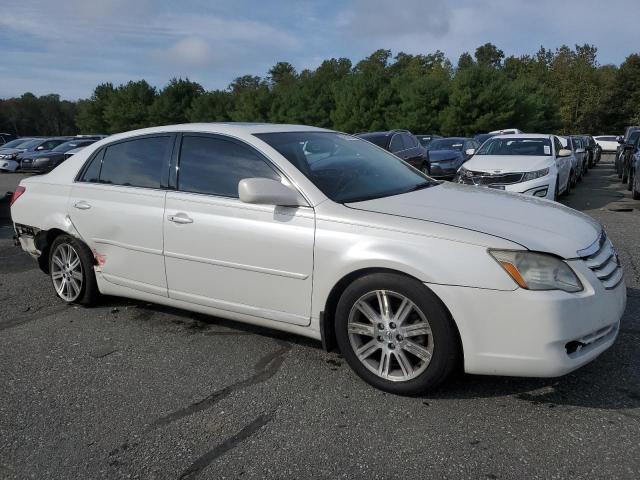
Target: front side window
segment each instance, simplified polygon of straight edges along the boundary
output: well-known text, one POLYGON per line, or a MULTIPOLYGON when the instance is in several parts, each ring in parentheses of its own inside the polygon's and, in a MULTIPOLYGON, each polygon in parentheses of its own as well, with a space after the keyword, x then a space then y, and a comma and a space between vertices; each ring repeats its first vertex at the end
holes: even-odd
POLYGON ((156 137, 144 137, 117 143, 107 147, 102 160, 99 182, 108 184, 150 188, 160 188, 163 168, 164 164, 169 161, 171 146, 171 136, 158 136, 156 137))
POLYGON ((556 156, 563 147, 562 144, 558 138, 559 137, 553 137, 554 139, 554 144, 556 151, 556 156))
POLYGON ((178 190, 186 192, 208 194, 219 196, 238 198, 238 185, 241 180, 248 178, 268 178, 280 181, 280 176, 251 148, 232 141, 206 136, 184 136, 182 140, 178 177, 178 190))
POLYGON ((357 137, 333 132, 284 132, 274 133, 254 134, 260 139, 276 150, 303 174, 330 199, 338 203, 349 203, 401 194, 437 185, 437 183, 395 156, 357 137), (321 150, 325 154, 321 157, 313 157, 304 152, 315 152, 321 150))
POLYGON ((476 153, 476 155, 512 155, 535 156, 548 156, 552 155, 552 148, 551 141, 547 138, 515 138, 493 137, 485 142, 476 153))

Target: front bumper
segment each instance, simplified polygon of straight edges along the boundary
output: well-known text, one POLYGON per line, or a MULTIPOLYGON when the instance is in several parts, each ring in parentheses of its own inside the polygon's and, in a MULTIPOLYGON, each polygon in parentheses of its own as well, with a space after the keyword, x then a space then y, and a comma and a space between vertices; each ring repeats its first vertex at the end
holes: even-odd
POLYGON ((18 163, 14 160, 10 160, 0 159, 0 170, 5 171, 14 172, 16 171, 18 167, 18 163))
POLYGON ((512 291, 503 291, 429 284, 430 288, 438 295, 449 309, 458 327, 463 345, 465 371, 472 374, 482 374, 533 377, 554 377, 564 375, 590 362, 612 345, 617 336, 621 319, 626 306, 626 288, 623 281, 611 290, 607 290, 581 260, 569 261, 586 288, 581 292, 572 294, 560 291, 529 291, 518 288, 512 291))
POLYGON ((430 166, 430 176, 437 179, 445 179, 449 180, 454 178, 461 164, 461 163, 452 162, 447 164, 432 163, 430 166))

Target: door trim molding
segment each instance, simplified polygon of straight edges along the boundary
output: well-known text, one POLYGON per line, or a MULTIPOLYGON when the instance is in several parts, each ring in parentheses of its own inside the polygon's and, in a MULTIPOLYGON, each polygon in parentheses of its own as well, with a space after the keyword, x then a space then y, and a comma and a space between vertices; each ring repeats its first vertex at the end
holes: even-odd
POLYGON ((299 280, 306 280, 310 275, 301 273, 291 272, 237 263, 188 255, 165 251, 164 254, 167 257, 219 266, 229 268, 256 272, 266 274, 291 278, 299 280))

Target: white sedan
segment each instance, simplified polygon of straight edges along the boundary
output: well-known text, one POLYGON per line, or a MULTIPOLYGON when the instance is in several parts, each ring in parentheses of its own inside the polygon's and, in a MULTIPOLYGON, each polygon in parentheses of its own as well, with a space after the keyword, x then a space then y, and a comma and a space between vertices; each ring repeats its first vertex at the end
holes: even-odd
POLYGON ((456 177, 458 183, 487 187, 555 200, 559 195, 570 192, 571 180, 575 174, 571 157, 572 151, 564 149, 559 138, 553 135, 527 134, 513 134, 493 137, 485 142, 478 150, 473 157, 460 168, 456 177))
POLYGON ((619 145, 618 137, 614 135, 605 135, 601 136, 595 136, 593 137, 596 143, 601 147, 602 151, 610 153, 612 152, 616 152, 619 145))
MULTIPOLYGON (((321 340, 327 349, 337 345, 354 371, 373 386, 395 393, 412 394, 436 386, 460 363, 468 373, 527 376, 560 376, 590 362, 614 343, 627 299, 623 273, 610 240, 598 222, 579 212, 546 200, 450 183, 438 183, 385 150, 351 135, 305 126, 253 124, 188 124, 139 130, 109 137, 80 151, 49 173, 22 180, 11 201, 12 220, 22 248, 38 259, 39 265, 51 278, 53 289, 64 302, 94 305, 101 294, 123 296, 269 327, 321 340), (327 153, 311 163, 306 152, 327 153)), ((536 158, 528 157, 537 170, 551 168, 536 158)))

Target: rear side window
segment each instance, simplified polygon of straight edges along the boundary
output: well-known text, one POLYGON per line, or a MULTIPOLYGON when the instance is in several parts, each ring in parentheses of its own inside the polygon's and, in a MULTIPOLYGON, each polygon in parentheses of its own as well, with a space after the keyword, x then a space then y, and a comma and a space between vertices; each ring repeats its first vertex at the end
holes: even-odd
MULTIPOLYGON (((163 168, 169 161, 171 149, 171 136, 159 136, 157 137, 145 137, 117 143, 106 147, 99 176, 99 182, 108 184, 152 188, 160 188, 163 168)), ((89 166, 90 171, 93 165, 89 166)))
POLYGON ((400 134, 395 134, 392 138, 389 146, 389 150, 393 153, 395 153, 401 151, 405 149, 404 143, 400 134))
POLYGON ((238 183, 244 178, 267 178, 280 180, 280 176, 252 148, 231 141, 213 137, 201 136, 183 136, 181 148, 178 176, 178 189, 182 191, 228 197, 238 198, 238 183))
POLYGON ((413 135, 409 134, 403 134, 403 141, 405 145, 405 148, 410 149, 408 148, 413 148, 417 147, 417 141, 413 135))

